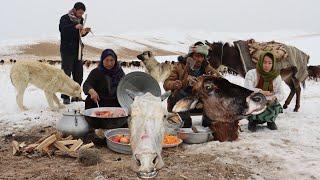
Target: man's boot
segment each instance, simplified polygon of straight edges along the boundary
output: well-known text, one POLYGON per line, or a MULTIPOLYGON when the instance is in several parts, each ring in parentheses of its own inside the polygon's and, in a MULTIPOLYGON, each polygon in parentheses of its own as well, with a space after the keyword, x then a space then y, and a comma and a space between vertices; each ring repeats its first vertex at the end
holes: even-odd
POLYGON ((278 129, 276 124, 274 123, 276 122, 267 122, 267 127, 271 130, 277 130, 278 129))
POLYGON ((70 99, 68 98, 63 98, 63 104, 68 105, 66 104, 70 104, 70 99))
POLYGON ((258 124, 253 121, 249 121, 248 126, 248 130, 252 132, 256 132, 257 128, 256 124, 257 125, 258 124))

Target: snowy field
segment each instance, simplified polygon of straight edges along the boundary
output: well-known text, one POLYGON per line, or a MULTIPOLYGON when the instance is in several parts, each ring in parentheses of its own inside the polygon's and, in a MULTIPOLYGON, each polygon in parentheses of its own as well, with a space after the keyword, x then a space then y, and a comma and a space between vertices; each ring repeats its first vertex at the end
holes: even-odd
MULTIPOLYGON (((257 41, 276 41, 295 46, 310 55, 309 65, 320 65, 320 51, 318 50, 320 42, 320 25, 315 20, 320 19, 319 2, 312 0, 307 1, 295 0, 275 0, 261 1, 243 0, 239 1, 227 0, 223 1, 211 0, 192 1, 188 0, 170 0, 152 1, 148 0, 132 1, 108 1, 98 0, 94 1, 82 0, 87 6, 88 21, 87 26, 92 27, 94 35, 90 34, 82 40, 89 46, 100 49, 113 48, 116 52, 125 49, 135 53, 150 49, 165 52, 168 56, 156 56, 158 61, 175 61, 178 54, 185 54, 192 43, 201 40, 231 42, 241 39, 245 40, 253 38, 257 41)), ((198 145, 182 145, 186 153, 194 154, 215 155, 220 158, 214 159, 223 165, 232 164, 241 164, 252 172, 251 179, 320 179, 320 96, 319 92, 320 82, 307 80, 301 96, 301 107, 298 113, 293 112, 295 97, 287 109, 276 120, 279 130, 271 131, 265 127, 260 127, 256 133, 249 132, 247 128, 247 120, 240 121, 242 131, 237 142, 210 142, 198 145)), ((58 49, 59 41, 58 23, 61 16, 69 11, 77 0, 32 0, 26 1, 16 0, 2 1, 0 9, 3 25, 0 29, 0 59, 6 60, 5 65, 0 65, 0 137, 20 132, 25 132, 32 128, 37 127, 55 126, 56 122, 62 117, 62 112, 68 109, 84 109, 84 102, 72 103, 65 109, 58 111, 50 111, 43 91, 33 86, 29 86, 25 92, 24 103, 30 110, 23 112, 19 110, 15 100, 16 92, 11 83, 9 76, 11 64, 6 62, 10 59, 48 59, 54 56, 60 58, 58 49), (41 43, 52 43, 57 50, 52 53, 52 46, 46 50, 51 50, 51 54, 43 57, 25 53, 23 49, 32 45, 41 43)), ((236 84, 243 85, 244 79, 236 76, 226 75, 227 79, 236 84)), ((141 68, 125 69, 126 74, 133 71, 145 71, 141 68)), ((84 69, 84 81, 93 67, 84 69)), ((200 123, 201 117, 195 116, 192 123, 200 123)), ((94 60, 99 60, 99 52, 90 58, 94 60)), ((286 97, 289 93, 289 88, 284 84, 286 97)), ((135 60, 135 54, 131 53, 130 60, 135 60)), ((209 172, 199 172, 204 174, 209 172)))
MULTIPOLYGON (((277 122, 279 130, 275 131, 271 131, 266 128, 260 128, 256 133, 252 133, 247 130, 247 120, 240 121, 242 130, 239 140, 232 142, 211 142, 199 145, 184 145, 190 153, 219 154, 221 158, 219 160, 226 163, 234 163, 241 159, 240 163, 251 169, 256 174, 252 175, 254 179, 264 178, 276 179, 280 178, 289 179, 316 179, 320 178, 320 156, 320 133, 319 129, 320 125, 319 121, 320 117, 319 109, 320 103, 320 97, 318 93, 320 83, 312 81, 306 81, 307 88, 302 91, 301 110, 297 113, 293 113, 294 104, 292 104, 278 117, 277 122)), ((19 111, 15 101, 15 92, 14 88, 11 84, 9 76, 10 65, 0 66, 0 78, 1 90, 0 97, 1 101, 0 108, 0 136, 20 131, 26 131, 35 126, 54 126, 57 121, 62 117, 61 112, 53 112, 49 110, 44 94, 42 91, 33 86, 28 87, 25 93, 25 105, 31 110, 24 112, 19 111)), ((228 75, 226 78, 239 85, 243 84, 243 79, 236 76, 228 75)), ((84 103, 73 103, 66 108, 78 108, 83 109, 84 103)), ((200 123, 201 117, 193 117, 194 123, 200 123)), ((125 69, 126 73, 137 70, 142 71, 144 69, 125 69)), ((85 69, 85 78, 91 70, 85 69)), ((284 85, 286 94, 289 94, 289 89, 284 85)))

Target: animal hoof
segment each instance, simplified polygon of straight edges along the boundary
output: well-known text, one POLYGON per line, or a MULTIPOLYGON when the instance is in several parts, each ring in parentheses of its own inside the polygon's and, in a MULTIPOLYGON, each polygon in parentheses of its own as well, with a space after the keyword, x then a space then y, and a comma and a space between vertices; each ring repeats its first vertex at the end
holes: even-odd
POLYGON ((294 112, 298 112, 298 108, 296 108, 295 107, 294 112))
POLYGON ((288 106, 287 105, 283 105, 283 109, 287 109, 288 106))

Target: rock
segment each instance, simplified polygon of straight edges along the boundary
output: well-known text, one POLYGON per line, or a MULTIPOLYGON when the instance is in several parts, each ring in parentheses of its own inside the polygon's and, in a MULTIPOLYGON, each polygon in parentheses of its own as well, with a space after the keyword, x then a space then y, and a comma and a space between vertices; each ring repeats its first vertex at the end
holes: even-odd
POLYGON ((96 165, 102 161, 101 156, 101 152, 97 149, 82 149, 84 150, 79 150, 78 157, 78 162, 86 166, 89 166, 96 165))

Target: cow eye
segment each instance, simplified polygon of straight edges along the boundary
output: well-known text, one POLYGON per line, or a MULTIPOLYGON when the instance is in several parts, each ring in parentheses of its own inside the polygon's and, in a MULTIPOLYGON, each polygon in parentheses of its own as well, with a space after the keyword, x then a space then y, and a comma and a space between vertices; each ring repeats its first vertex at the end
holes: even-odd
POLYGON ((140 159, 139 161, 138 158, 136 162, 138 166, 142 166, 141 165, 140 159))
POLYGON ((205 86, 204 86, 207 91, 212 91, 214 89, 214 85, 212 84, 205 84, 205 86))
POLYGON ((156 156, 153 161, 153 164, 156 164, 157 160, 157 156, 156 156))
POLYGON ((137 157, 137 155, 135 155, 136 163, 138 166, 141 166, 141 162, 137 157))

